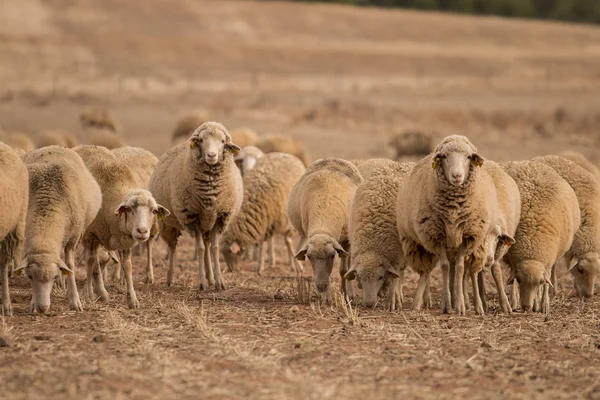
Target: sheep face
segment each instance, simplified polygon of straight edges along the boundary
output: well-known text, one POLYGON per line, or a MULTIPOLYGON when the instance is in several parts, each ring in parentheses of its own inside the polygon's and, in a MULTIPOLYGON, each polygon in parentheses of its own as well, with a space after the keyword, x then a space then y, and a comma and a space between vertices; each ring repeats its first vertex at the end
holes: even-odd
POLYGON ((119 218, 122 230, 130 234, 136 241, 146 241, 149 239, 152 227, 157 218, 160 219, 166 218, 170 213, 166 208, 156 202, 150 193, 146 190, 140 189, 128 194, 123 201, 115 211, 115 215, 119 218))
POLYGON ((230 271, 235 271, 245 251, 236 241, 228 243, 225 241, 221 241, 219 247, 226 263, 230 271))
POLYGON ((238 146, 232 143, 231 137, 223 125, 214 122, 210 122, 201 125, 192 135, 189 140, 189 146, 195 161, 201 163, 203 162, 209 165, 216 165, 223 161, 226 149, 235 154, 241 150, 238 146))
POLYGON ((591 298, 594 293, 595 280, 600 272, 600 255, 597 253, 588 253, 579 258, 574 257, 570 262, 569 269, 574 278, 574 283, 577 295, 580 297, 591 298))
POLYGON ((481 167, 484 161, 482 157, 478 154, 476 149, 469 141, 466 137, 455 135, 445 138, 436 148, 433 157, 432 168, 438 169, 448 183, 453 186, 460 186, 469 180, 470 175, 474 166, 481 167))
POLYGON ((521 308, 523 312, 532 311, 535 298, 541 285, 548 284, 552 286, 550 276, 545 267, 541 262, 533 260, 526 260, 521 262, 517 269, 512 271, 509 279, 508 284, 512 284, 516 278, 519 285, 520 298, 521 304, 521 308))
POLYGON ((485 267, 491 267, 496 260, 501 260, 508 250, 510 246, 516 242, 511 236, 502 233, 500 226, 496 225, 489 231, 485 240, 486 254, 485 267))
POLYGON ((303 261, 308 258, 313 268, 313 277, 317 291, 321 293, 327 292, 329 288, 329 278, 333 267, 333 263, 336 253, 340 256, 344 255, 349 257, 349 255, 338 242, 329 236, 324 234, 316 234, 308 240, 295 256, 297 260, 303 261))
POLYGON ((14 270, 15 275, 19 275, 24 271, 31 283, 32 287, 32 293, 31 312, 45 313, 49 310, 51 303, 50 299, 53 285, 59 273, 68 275, 74 272, 56 255, 50 254, 36 254, 27 256, 18 267, 14 270))
POLYGON ((359 286, 362 290, 363 298, 362 302, 365 307, 373 307, 377 304, 378 296, 390 280, 399 277, 399 275, 386 258, 374 253, 364 253, 352 258, 352 266, 344 276, 344 279, 349 280, 357 279, 359 286))

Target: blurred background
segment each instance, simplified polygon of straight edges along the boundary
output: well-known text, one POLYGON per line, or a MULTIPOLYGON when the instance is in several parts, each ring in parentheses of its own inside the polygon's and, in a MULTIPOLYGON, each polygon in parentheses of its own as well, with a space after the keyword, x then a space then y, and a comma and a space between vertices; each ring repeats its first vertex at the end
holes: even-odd
POLYGON ((105 108, 117 122, 126 143, 145 147, 160 155, 170 147, 177 120, 197 111, 232 128, 247 127, 262 135, 282 134, 305 142, 313 159, 332 155, 346 158, 395 156, 388 144, 391 135, 415 129, 436 139, 455 132, 468 135, 484 156, 497 159, 519 159, 566 149, 580 150, 597 162, 596 148, 600 142, 600 28, 600 0, 413 0, 352 0, 332 2, 153 0, 138 2, 122 0, 22 0, 0 2, 0 127, 5 132, 23 132, 36 142, 43 131, 63 128, 81 137, 80 113, 91 108, 105 108), (569 20, 583 23, 554 21, 549 19, 569 20))

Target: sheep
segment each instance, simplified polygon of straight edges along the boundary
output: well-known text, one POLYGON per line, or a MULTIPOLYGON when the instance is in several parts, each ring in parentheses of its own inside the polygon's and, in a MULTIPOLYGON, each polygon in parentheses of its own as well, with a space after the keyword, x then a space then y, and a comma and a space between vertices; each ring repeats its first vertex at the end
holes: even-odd
POLYGON ((80 123, 84 130, 90 128, 94 129, 107 130, 112 132, 116 134, 120 132, 121 130, 119 123, 113 119, 108 110, 100 108, 91 108, 80 113, 79 118, 80 123))
POLYGON ((105 147, 109 150, 128 146, 126 142, 122 137, 115 133, 110 130, 104 129, 88 129, 87 131, 89 143, 92 145, 105 147))
POLYGON ((399 159, 404 156, 424 156, 430 153, 433 149, 433 143, 431 137, 417 130, 408 130, 392 136, 388 142, 388 146, 392 147, 395 152, 396 159, 399 159))
MULTIPOLYGON (((336 253, 340 258, 340 276, 343 278, 348 271, 349 244, 347 227, 349 214, 350 204, 356 190, 363 180, 357 168, 348 161, 335 158, 324 158, 316 161, 307 168, 305 173, 293 187, 288 198, 286 209, 287 216, 294 227, 301 235, 303 245, 294 257, 303 262, 307 257, 312 264, 314 281, 317 291, 325 301, 331 302, 330 277, 336 253)), ((352 299, 354 295, 352 283, 342 278, 342 293, 352 299)))
POLYGON ((369 159, 356 159, 349 161, 357 167, 363 179, 364 180, 368 180, 373 173, 380 170, 382 168, 388 167, 390 165, 396 165, 394 161, 384 158, 373 158, 369 159))
POLYGON ((577 152, 571 151, 567 151, 557 154, 560 156, 570 160, 594 175, 597 180, 600 181, 600 169, 586 158, 583 154, 577 152))
POLYGON ((60 129, 56 129, 42 132, 38 137, 36 143, 38 148, 47 147, 47 146, 56 145, 71 148, 75 147, 79 144, 79 140, 72 134, 68 131, 60 129))
MULTIPOLYGON (((444 313, 449 312, 451 307, 450 278, 450 263, 447 255, 456 256, 456 272, 454 283, 455 308, 459 314, 465 311, 463 288, 464 259, 469 260, 469 268, 474 294, 478 293, 477 274, 485 262, 484 242, 495 221, 497 207, 495 189, 490 177, 480 169, 484 161, 473 144, 465 136, 453 135, 445 138, 436 148, 433 153, 417 163, 409 177, 400 187, 397 205, 397 221, 399 235, 406 263, 421 275, 412 308, 420 309, 430 273, 437 261, 442 265, 443 287, 441 308, 444 313)), ((477 314, 483 314, 483 308, 479 296, 474 296, 477 314)))
POLYGON ((5 134, 0 135, 0 140, 6 144, 14 149, 22 150, 26 152, 31 151, 35 149, 35 145, 32 139, 27 134, 19 132, 15 132, 11 133, 5 134))
POLYGON ((51 303, 50 297, 54 281, 60 275, 67 275, 67 293, 69 300, 69 309, 83 311, 75 280, 75 258, 74 253, 81 240, 86 229, 96 216, 102 204, 102 194, 99 186, 77 153, 64 147, 56 146, 48 146, 43 148, 29 152, 24 160, 29 173, 29 199, 25 237, 25 246, 24 259, 15 270, 15 275, 24 272, 31 282, 33 293, 30 312, 44 313, 49 310, 51 303), (60 258, 64 250, 64 261, 60 258))
POLYGON ((248 128, 236 128, 230 130, 230 134, 233 142, 243 149, 244 148, 249 146, 253 146, 257 141, 258 137, 257 133, 253 130, 248 128))
POLYGON ((308 151, 303 143, 296 139, 280 135, 272 135, 258 140, 254 145, 265 153, 276 152, 281 152, 294 155, 302 161, 307 168, 310 164, 310 157, 308 151))
MULTIPOLYGON (((560 156, 548 155, 548 156, 533 158, 532 161, 544 163, 556 171, 571 187, 574 191, 578 201, 581 217, 581 224, 575 234, 572 245, 565 255, 569 271, 573 274, 575 290, 578 296, 588 298, 593 296, 595 280, 600 272, 600 183, 593 174, 571 161, 560 156)), ((556 282, 554 269, 551 277, 554 286, 556 282)))
POLYGON ((521 197, 521 215, 514 238, 516 242, 510 248, 505 258, 509 263, 512 272, 507 284, 513 284, 515 280, 519 283, 520 302, 522 311, 533 311, 549 312, 549 286, 552 285, 549 272, 558 259, 567 253, 573 242, 574 237, 580 225, 581 217, 576 194, 566 181, 550 167, 540 162, 528 161, 520 162, 501 162, 501 167, 516 181, 521 197), (543 292, 541 304, 534 306, 534 299, 541 284, 543 292))
POLYGON ((240 170, 242 176, 254 167, 258 160, 265 155, 260 149, 254 146, 246 146, 236 155, 235 160, 236 164, 240 170))
POLYGON ((208 113, 204 110, 198 110, 188 115, 183 117, 177 121, 176 125, 172 133, 172 143, 176 143, 182 139, 186 139, 201 125, 209 121, 208 113))
POLYGON ((103 198, 101 208, 94 220, 86 230, 83 239, 83 245, 90 252, 87 261, 87 278, 85 288, 88 297, 93 297, 93 279, 96 283, 96 292, 103 301, 108 300, 108 294, 104 286, 103 277, 104 272, 97 263, 99 247, 101 244, 107 251, 121 251, 121 263, 124 269, 128 295, 127 300, 129 308, 139 308, 139 303, 133 286, 131 253, 131 249, 141 242, 147 241, 151 234, 151 228, 157 219, 166 218, 171 212, 157 202, 150 192, 144 188, 140 188, 135 176, 127 165, 108 149, 100 146, 83 145, 74 148, 100 186, 103 198))
POLYGON ((389 284, 391 289, 388 295, 388 309, 393 310, 401 306, 402 301, 401 288, 404 271, 399 269, 405 266, 402 261, 402 254, 396 221, 396 203, 399 187, 408 176, 415 163, 399 163, 389 160, 377 162, 378 168, 370 169, 370 174, 358 187, 351 203, 348 226, 351 248, 351 266, 343 279, 350 280, 357 279, 362 288, 364 307, 375 307, 378 294, 384 285, 389 284), (395 289, 397 285, 399 289, 397 294, 395 289))
POLYGON ((214 277, 216 290, 225 290, 219 263, 219 237, 241 207, 243 192, 241 175, 233 160, 234 155, 242 149, 233 143, 227 130, 222 124, 215 122, 207 122, 198 127, 186 142, 172 148, 161 157, 150 180, 150 189, 157 199, 172 210, 172 215, 158 223, 161 237, 169 246, 169 269, 167 277, 167 286, 172 285, 178 236, 185 230, 194 237, 199 248, 198 261, 198 290, 206 290, 214 277))
POLYGON ((28 178, 28 171, 17 152, 5 143, 0 142, 0 179, 0 207, 3 211, 0 221, 0 278, 2 282, 2 309, 3 315, 8 316, 12 315, 12 309, 9 288, 9 272, 17 266, 21 259, 25 235, 25 228, 27 213, 29 189, 28 178))
MULTIPOLYGON (((149 184, 151 176, 158 162, 158 158, 151 152, 143 148, 126 146, 112 150, 112 153, 129 167, 136 180, 136 186, 142 188, 149 189, 149 184)), ((158 224, 156 220, 151 229, 149 240, 145 242, 146 246, 147 261, 146 274, 146 283, 154 284, 154 276, 152 260, 152 246, 154 241, 158 236, 158 224)), ((118 272, 113 278, 118 279, 118 272)), ((118 267, 115 271, 121 271, 118 267)))
MULTIPOLYGON (((290 267, 298 272, 302 269, 294 257, 291 238, 293 228, 287 218, 285 207, 291 189, 306 171, 301 161, 294 156, 284 153, 273 152, 266 155, 258 161, 255 167, 246 174, 243 179, 244 194, 241 209, 222 236, 220 248, 230 270, 234 271, 245 250, 250 246, 260 244, 278 234, 283 234, 291 262, 290 267)), ((260 275, 263 265, 263 259, 261 250, 257 271, 260 275)), ((275 260, 271 255, 269 261, 271 268, 275 260)))

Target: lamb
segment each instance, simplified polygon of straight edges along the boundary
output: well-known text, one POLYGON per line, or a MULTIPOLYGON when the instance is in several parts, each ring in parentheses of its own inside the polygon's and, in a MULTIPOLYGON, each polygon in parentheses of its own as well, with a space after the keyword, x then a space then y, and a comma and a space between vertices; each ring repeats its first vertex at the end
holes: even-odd
POLYGON ((60 274, 68 276, 67 291, 70 309, 83 311, 75 280, 75 251, 81 240, 86 229, 95 218, 102 204, 102 194, 99 186, 77 153, 72 150, 58 146, 49 146, 28 153, 25 160, 29 174, 29 202, 27 216, 24 259, 16 269, 15 274, 24 272, 31 282, 33 291, 31 306, 31 312, 44 313, 49 310, 51 303, 50 297, 54 281, 60 274), (60 258, 63 251, 65 262, 60 258))
MULTIPOLYGON (((335 158, 326 158, 315 161, 295 185, 289 195, 286 210, 287 216, 294 227, 300 234, 304 244, 294 257, 303 262, 307 257, 313 266, 313 276, 317 291, 325 301, 331 302, 330 277, 336 253, 340 258, 340 276, 343 278, 348 271, 349 243, 347 226, 351 201, 357 188, 363 181, 357 168, 348 161, 335 158)), ((352 282, 342 279, 342 292, 350 298, 354 297, 352 282)))
MULTIPOLYGON (((465 309, 463 290, 464 259, 468 260, 474 295, 478 293, 477 273, 482 269, 486 259, 484 242, 496 219, 497 204, 494 184, 486 172, 479 170, 484 161, 473 144, 465 136, 453 135, 445 138, 436 148, 434 153, 418 162, 408 178, 400 187, 397 205, 397 221, 399 235, 406 263, 420 274, 418 286, 413 308, 420 309, 430 273, 437 261, 441 264, 443 280, 442 303, 442 312, 449 312, 451 307, 450 280, 450 263, 447 255, 456 256, 456 273, 454 283, 456 312, 462 313, 465 309)), ((474 296, 476 302, 475 307, 478 314, 483 314, 483 308, 479 296, 474 296)))
POLYGON ((257 141, 258 137, 257 133, 253 130, 248 128, 237 128, 229 130, 232 138, 232 139, 239 147, 244 148, 249 146, 253 146, 257 141))
POLYGON ((176 143, 182 139, 186 139, 201 125, 209 121, 208 113, 204 110, 198 110, 188 115, 183 117, 177 121, 176 125, 172 133, 172 143, 176 143))
POLYGON ((379 167, 371 170, 369 176, 358 187, 351 203, 348 227, 351 246, 351 266, 344 278, 348 280, 357 279, 362 288, 364 306, 372 307, 376 306, 378 293, 384 286, 389 284, 390 288, 387 307, 391 310, 401 307, 402 301, 401 288, 404 271, 404 266, 396 220, 396 203, 399 188, 414 167, 414 163, 399 163, 389 160, 378 162, 379 167))
POLYGON ((38 137, 37 142, 37 147, 40 148, 49 146, 54 145, 70 148, 77 147, 75 146, 79 145, 79 140, 72 134, 68 131, 60 129, 56 129, 42 132, 38 137))
POLYGON ((25 236, 25 226, 27 214, 29 186, 27 169, 16 151, 6 144, 0 142, 0 169, 2 173, 0 177, 0 207, 3 211, 0 221, 0 278, 2 282, 2 309, 3 315, 8 316, 12 315, 12 309, 9 288, 9 272, 20 263, 25 236))
POLYGON ((126 142, 122 137, 115 133, 110 130, 104 129, 88 129, 87 132, 89 143, 92 145, 105 147, 109 150, 128 146, 126 142))
POLYGON ((508 250, 507 257, 511 270, 511 275, 507 284, 512 284, 516 280, 519 284, 520 301, 522 311, 533 311, 549 312, 549 288, 552 283, 549 272, 558 259, 566 253, 572 245, 575 234, 579 228, 581 217, 576 194, 566 181, 550 167, 540 162, 523 161, 521 162, 500 162, 501 167, 516 181, 521 197, 521 216, 514 238, 517 242, 508 250), (543 290, 541 305, 533 304, 540 284, 543 290))
POLYGON ((215 122, 207 122, 198 127, 187 141, 170 149, 160 159, 150 180, 150 188, 160 202, 167 205, 172 211, 172 215, 159 223, 160 235, 169 247, 169 269, 167 277, 167 286, 172 285, 178 236, 184 229, 194 237, 199 248, 198 265, 198 290, 205 290, 214 276, 216 290, 225 290, 219 263, 219 238, 241 207, 243 192, 241 175, 233 160, 234 155, 242 149, 233 143, 227 130, 222 124, 215 122))
POLYGON ((572 151, 563 152, 558 154, 560 156, 568 159, 586 170, 594 175, 597 180, 600 181, 600 169, 586 158, 583 154, 576 152, 572 151))
MULTIPOLYGON (((544 163, 556 171, 571 187, 574 191, 578 201, 581 217, 581 223, 574 236, 572 245, 565 255, 569 271, 573 274, 575 289, 578 296, 589 298, 593 296, 595 280, 600 272, 600 182, 588 171, 568 159, 554 155, 534 158, 532 161, 544 163)), ((552 275, 552 284, 556 283, 554 269, 552 275)))
MULTIPOLYGON (((290 267, 297 271, 303 270, 294 257, 291 236, 293 229, 286 215, 285 208, 288 197, 292 188, 305 172, 305 168, 301 161, 294 156, 288 154, 274 152, 266 155, 258 161, 255 167, 246 174, 243 179, 244 194, 240 212, 234 217, 230 225, 221 238, 221 250, 230 270, 234 271, 245 250, 250 246, 260 244, 272 238, 276 233, 284 236, 291 263, 290 267)), ((260 251, 258 270, 259 275, 263 264, 262 251, 260 251)), ((269 262, 271 267, 275 260, 271 255, 269 262)))
POLYGON ((310 157, 308 151, 303 143, 296 139, 280 135, 273 135, 260 139, 254 145, 265 153, 276 152, 281 152, 294 155, 302 161, 307 168, 310 164, 310 157))
POLYGON ((116 134, 120 132, 121 130, 119 123, 113 119, 108 110, 100 108, 91 108, 82 112, 79 116, 79 120, 84 130, 89 128, 103 130, 107 130, 112 132, 116 134))
POLYGON ((33 141, 27 134, 19 132, 14 132, 12 133, 4 134, 0 135, 0 140, 14 149, 22 150, 26 152, 31 151, 35 149, 35 145, 33 141))
POLYGON ((133 286, 131 253, 131 249, 141 242, 147 241, 151 234, 151 228, 157 219, 166 218, 171 213, 166 208, 159 204, 148 190, 139 187, 135 177, 130 168, 109 150, 104 147, 85 145, 73 148, 80 156, 101 188, 103 198, 101 208, 94 220, 86 230, 83 239, 83 245, 89 252, 87 263, 87 277, 85 289, 88 296, 93 298, 93 288, 92 279, 96 280, 96 292, 102 300, 108 300, 108 294, 104 286, 103 277, 104 271, 98 264, 98 253, 100 244, 108 251, 121 251, 121 263, 124 268, 128 294, 127 298, 129 308, 139 308, 139 303, 133 286))
POLYGON ((247 146, 242 148, 242 149, 235 158, 236 165, 238 166, 242 175, 243 176, 254 167, 258 160, 265 155, 260 149, 254 146, 247 146))
POLYGON ((431 153, 433 146, 432 138, 429 136, 417 130, 407 130, 391 137, 388 143, 388 146, 392 147, 396 154, 396 158, 399 159, 404 156, 423 156, 431 153))

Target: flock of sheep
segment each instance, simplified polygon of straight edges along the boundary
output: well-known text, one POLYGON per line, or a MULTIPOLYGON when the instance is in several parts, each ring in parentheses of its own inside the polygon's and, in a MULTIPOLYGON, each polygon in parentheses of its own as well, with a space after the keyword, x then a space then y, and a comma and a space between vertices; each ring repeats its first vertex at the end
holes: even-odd
POLYGON ((556 284, 555 266, 563 256, 573 277, 577 296, 591 297, 600 265, 600 171, 576 152, 540 157, 527 161, 497 163, 484 158, 466 136, 447 136, 433 150, 430 138, 417 132, 406 132, 389 142, 401 153, 427 154, 419 162, 402 162, 379 158, 366 160, 320 159, 311 163, 305 147, 299 141, 283 136, 259 137, 249 129, 228 130, 220 123, 210 122, 199 112, 178 122, 172 137, 177 144, 158 158, 145 149, 125 146, 115 122, 98 110, 80 117, 92 145, 78 145, 67 133, 42 136, 40 148, 16 150, 15 138, 5 134, 0 145, 0 205, 5 212, 0 220, 0 258, 3 314, 10 315, 9 275, 26 274, 32 285, 31 312, 47 312, 54 283, 65 286, 70 309, 83 310, 75 279, 76 262, 85 261, 87 275, 83 293, 89 298, 108 300, 105 279, 120 280, 123 272, 129 308, 139 308, 132 275, 132 250, 143 245, 147 251, 146 283, 153 284, 152 243, 159 237, 168 245, 167 285, 173 285, 178 239, 184 231, 194 237, 198 267, 197 289, 225 290, 220 263, 221 256, 232 273, 244 257, 253 257, 262 272, 266 244, 268 266, 275 264, 273 240, 276 235, 284 237, 291 270, 299 275, 303 270, 302 261, 312 266, 314 287, 324 302, 331 302, 331 274, 338 257, 342 293, 351 301, 357 301, 354 280, 362 291, 362 305, 373 308, 381 297, 390 311, 403 307, 403 279, 408 266, 420 275, 412 307, 431 307, 430 274, 438 264, 442 270, 441 311, 465 314, 470 302, 467 287, 470 280, 474 311, 482 316, 488 306, 483 277, 484 268, 491 269, 503 313, 515 310, 548 312, 551 290, 556 284), (109 279, 108 266, 111 260, 117 265, 109 279), (507 292, 503 275, 503 267, 508 267, 507 292), (300 236, 295 248, 291 239, 300 236), (81 243, 81 257, 75 257, 81 243))

